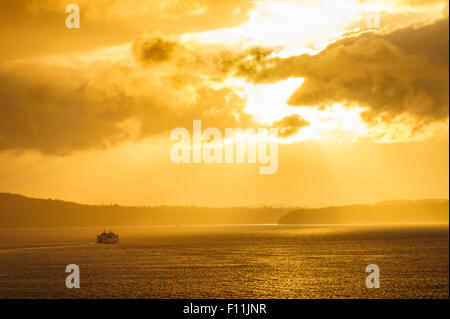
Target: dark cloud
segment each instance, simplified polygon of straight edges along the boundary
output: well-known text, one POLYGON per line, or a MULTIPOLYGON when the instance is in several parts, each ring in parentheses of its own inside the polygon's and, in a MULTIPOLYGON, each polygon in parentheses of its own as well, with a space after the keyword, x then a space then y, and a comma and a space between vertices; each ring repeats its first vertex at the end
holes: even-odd
POLYGON ((128 138, 131 133, 121 126, 133 114, 133 100, 118 88, 107 91, 92 87, 89 83, 79 83, 77 87, 72 87, 59 78, 59 81, 51 82, 32 77, 18 75, 7 72, 0 72, 0 150, 19 149, 35 149, 47 153, 65 153, 74 149, 93 148, 104 148, 128 138))
MULTIPOLYGON (((247 101, 231 88, 221 84, 222 80, 231 73, 261 64, 273 51, 269 49, 255 47, 238 51, 206 46, 195 47, 184 45, 176 40, 162 36, 139 36, 133 43, 132 52, 141 65, 130 64, 127 60, 109 61, 94 61, 67 66, 63 64, 41 66, 39 62, 10 63, 0 68, 0 150, 19 149, 31 149, 50 154, 65 154, 80 150, 106 148, 127 140, 136 140, 151 136, 163 134, 177 127, 191 128, 193 119, 200 119, 205 127, 228 128, 253 128, 262 126, 255 122, 252 116, 244 112, 247 101)), ((305 124, 300 118, 289 118, 275 124, 281 127, 282 137, 296 133, 305 124)))
POLYGON ((141 63, 145 64, 149 64, 155 62, 157 63, 169 60, 172 55, 176 49, 177 43, 174 41, 167 40, 161 37, 157 37, 148 39, 144 39, 140 37, 134 42, 133 47, 133 51, 136 57, 141 63))
POLYGON ((291 77, 305 77, 304 83, 290 98, 288 103, 297 106, 311 106, 326 107, 336 103, 342 103, 346 105, 358 105, 369 109, 364 115, 364 120, 369 121, 381 116, 385 122, 403 113, 416 118, 418 123, 426 123, 448 118, 449 106, 449 18, 418 28, 410 27, 383 35, 371 32, 337 41, 315 56, 306 54, 285 59, 277 58, 266 60, 263 66, 240 70, 239 74, 256 83, 271 83, 291 77))
POLYGON ((151 136, 165 134, 177 127, 191 128, 193 119, 202 119, 203 125, 223 129, 227 127, 257 127, 252 116, 244 112, 245 101, 230 88, 222 88, 212 87, 207 81, 197 82, 188 90, 194 96, 181 92, 190 81, 181 80, 176 86, 172 78, 152 78, 152 70, 132 70, 111 65, 104 69, 86 71, 87 75, 83 77, 79 76, 83 69, 73 69, 64 67, 60 69, 27 66, 0 68, 0 151, 9 150, 36 150, 43 153, 63 155, 86 149, 104 149, 125 141, 142 139, 151 136), (139 73, 146 72, 144 77, 140 79, 133 72, 139 73))
MULTIPOLYGON (((219 68, 227 69, 241 59, 213 59, 214 63, 194 72, 192 68, 198 65, 198 61, 185 68, 175 68, 174 73, 155 74, 153 66, 157 68, 159 64, 167 59, 173 62, 171 54, 144 54, 146 67, 124 66, 119 63, 97 63, 85 65, 44 67, 32 64, 14 64, 7 67, 0 67, 0 151, 9 150, 35 150, 43 153, 63 155, 86 149, 104 149, 129 140, 139 140, 147 137, 165 134, 177 127, 192 128, 193 119, 202 120, 202 126, 220 128, 249 128, 266 127, 254 121, 254 117, 244 111, 247 101, 235 92, 233 88, 214 84, 210 71, 219 68), (154 63, 149 65, 148 60, 154 63)), ((269 127, 279 127, 281 137, 287 137, 296 133, 308 123, 296 115, 280 120, 269 127)), ((153 42, 152 51, 155 46, 162 50, 172 46, 159 40, 153 42)), ((262 51, 252 49, 247 52, 253 58, 257 58, 262 51)))
POLYGON ((295 114, 290 116, 285 117, 279 121, 274 121, 276 122, 272 123, 271 127, 275 127, 279 129, 278 135, 283 138, 295 135, 299 132, 301 128, 305 127, 310 125, 311 124, 307 121, 303 119, 298 115, 295 114))
POLYGON ((201 45, 190 47, 176 40, 159 36, 145 35, 136 38, 132 46, 134 55, 139 62, 145 66, 169 61, 181 70, 188 70, 219 80, 224 76, 228 76, 237 72, 244 73, 255 68, 259 68, 275 49, 256 46, 239 50, 235 49, 233 50, 221 47, 201 45))

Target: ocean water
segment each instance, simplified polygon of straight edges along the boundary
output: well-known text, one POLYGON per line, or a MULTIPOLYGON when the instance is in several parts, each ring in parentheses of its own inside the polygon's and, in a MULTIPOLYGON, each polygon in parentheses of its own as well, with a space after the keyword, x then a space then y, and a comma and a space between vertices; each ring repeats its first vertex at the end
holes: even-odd
POLYGON ((39 229, 0 230, 0 298, 449 298, 449 224, 429 225, 340 226, 324 225, 255 225, 221 226, 143 227, 113 229, 122 238, 117 245, 95 245, 95 236, 104 230, 95 228, 39 229), (80 268, 81 289, 67 289, 65 285, 66 274, 65 269, 67 264, 77 264, 80 268), (365 284, 367 274, 364 269, 370 264, 377 264, 380 269, 380 289, 368 289, 365 284))

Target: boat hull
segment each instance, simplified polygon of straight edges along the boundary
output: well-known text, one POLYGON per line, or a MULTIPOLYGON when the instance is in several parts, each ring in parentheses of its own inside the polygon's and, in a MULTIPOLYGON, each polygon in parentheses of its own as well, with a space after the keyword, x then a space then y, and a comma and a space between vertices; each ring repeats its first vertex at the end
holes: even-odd
POLYGON ((97 243, 102 244, 115 244, 119 242, 119 236, 111 232, 107 233, 105 232, 97 236, 97 243))

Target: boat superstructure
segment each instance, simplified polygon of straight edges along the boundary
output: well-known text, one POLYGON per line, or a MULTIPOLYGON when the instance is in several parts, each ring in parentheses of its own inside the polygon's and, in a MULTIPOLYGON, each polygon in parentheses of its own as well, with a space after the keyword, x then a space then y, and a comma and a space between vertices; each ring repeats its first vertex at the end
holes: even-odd
POLYGON ((116 234, 110 230, 109 232, 106 232, 106 229, 103 233, 97 236, 97 243, 108 244, 113 244, 118 243, 119 239, 119 235, 116 234))

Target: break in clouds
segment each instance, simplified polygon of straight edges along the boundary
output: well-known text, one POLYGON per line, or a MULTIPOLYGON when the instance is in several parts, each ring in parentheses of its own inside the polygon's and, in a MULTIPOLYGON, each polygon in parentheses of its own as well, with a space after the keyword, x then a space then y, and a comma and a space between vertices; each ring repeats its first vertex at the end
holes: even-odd
POLYGON ((128 140, 137 140, 152 136, 166 134, 176 127, 191 127, 193 119, 201 120, 206 125, 220 129, 233 128, 278 127, 282 138, 296 133, 309 123, 296 114, 268 125, 256 122, 252 115, 245 113, 246 98, 222 82, 233 72, 237 64, 247 60, 257 63, 270 54, 272 50, 255 47, 238 52, 206 47, 197 54, 198 48, 188 48, 174 40, 158 37, 141 36, 136 38, 128 56, 117 61, 87 62, 78 61, 42 66, 32 62, 10 63, 0 70, 0 96, 3 102, 0 112, 0 150, 37 150, 44 153, 61 155, 84 149, 104 149, 128 140))
POLYGON ((422 27, 410 27, 382 35, 371 32, 338 40, 316 55, 305 54, 284 59, 278 58, 266 60, 259 68, 241 68, 238 73, 254 83, 272 83, 292 77, 303 77, 306 81, 289 97, 288 104, 295 106, 314 106, 322 108, 338 103, 350 106, 359 106, 368 109, 363 114, 363 119, 370 123, 377 120, 390 121, 401 115, 412 116, 418 124, 428 124, 432 122, 447 119, 449 111, 449 20, 447 18, 422 27))
MULTIPOLYGON (((280 48, 259 46, 230 47, 182 40, 177 36, 167 36, 162 33, 137 35, 128 50, 111 59, 91 58, 87 59, 54 57, 5 61, 0 67, 0 150, 34 150, 50 154, 65 154, 87 149, 103 149, 127 141, 166 134, 176 127, 190 127, 193 119, 198 119, 210 127, 225 128, 278 127, 282 138, 297 134, 310 123, 298 115, 291 115, 272 123, 262 124, 245 111, 247 97, 227 82, 231 78, 240 78, 250 83, 261 84, 275 83, 290 78, 305 78, 304 82, 288 99, 287 104, 298 107, 309 106, 323 109, 339 103, 349 107, 361 107, 365 109, 361 116, 367 125, 388 124, 403 116, 413 121, 416 127, 424 127, 430 124, 448 119, 449 95, 449 15, 445 19, 395 30, 363 32, 336 40, 315 55, 304 54, 283 58, 275 57, 280 48)), ((209 1, 198 1, 198 14, 203 15, 202 10, 223 10, 209 1)), ((119 10, 107 6, 112 19, 119 10)), ((176 15, 175 3, 166 11, 176 15)), ((225 9, 235 11, 236 5, 230 5, 225 9)), ((246 1, 246 11, 251 6, 246 1)), ((91 11, 90 18, 96 14, 91 11)))

